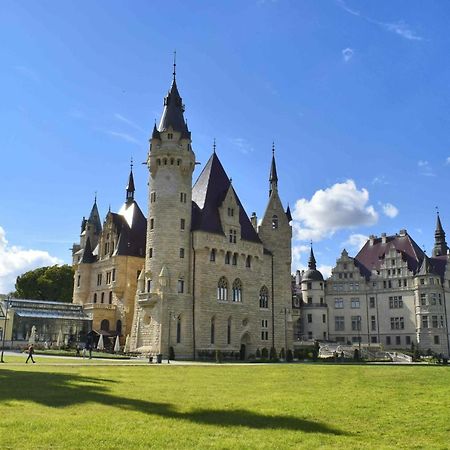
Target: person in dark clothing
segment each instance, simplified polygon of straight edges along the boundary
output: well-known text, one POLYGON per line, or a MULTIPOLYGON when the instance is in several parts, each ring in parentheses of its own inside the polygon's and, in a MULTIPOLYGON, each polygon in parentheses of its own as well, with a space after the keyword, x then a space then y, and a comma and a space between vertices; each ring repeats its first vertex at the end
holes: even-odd
POLYGON ((32 344, 30 344, 28 348, 28 356, 26 360, 26 364, 31 358, 32 363, 35 363, 34 358, 33 360, 34 348, 32 344))

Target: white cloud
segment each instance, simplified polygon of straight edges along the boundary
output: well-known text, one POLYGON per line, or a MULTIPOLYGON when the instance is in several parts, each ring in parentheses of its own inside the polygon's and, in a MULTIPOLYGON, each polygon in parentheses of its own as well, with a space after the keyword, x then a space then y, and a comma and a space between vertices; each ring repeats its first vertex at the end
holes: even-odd
POLYGON ((431 166, 428 161, 424 160, 419 160, 417 165, 418 165, 419 170, 419 174, 424 175, 422 176, 427 176, 431 177, 435 176, 435 174, 431 166))
POLYGON ((250 143, 244 138, 234 138, 230 139, 230 141, 241 153, 246 155, 247 154, 251 153, 255 150, 254 149, 250 143))
POLYGON ((109 130, 104 131, 109 135, 126 141, 137 145, 142 145, 142 142, 130 135, 126 133, 125 133, 109 130))
POLYGON ((296 202, 293 214, 295 238, 301 240, 307 240, 311 239, 317 241, 331 236, 337 231, 341 229, 350 229, 359 226, 372 225, 378 221, 378 214, 372 205, 368 205, 369 197, 369 192, 364 188, 358 190, 354 181, 350 179, 342 183, 337 183, 326 189, 316 191, 310 200, 304 199, 300 199, 296 202))
POLYGON ((115 113, 114 116, 116 119, 139 131, 144 132, 146 131, 144 129, 137 124, 131 120, 118 113, 115 113))
POLYGON ((350 253, 355 253, 359 252, 366 242, 367 242, 368 238, 366 235, 355 233, 357 234, 351 234, 347 240, 341 244, 344 247, 348 248, 350 251, 350 253))
POLYGON ((295 270, 302 265, 302 260, 301 255, 303 254, 307 254, 310 250, 310 246, 306 245, 294 245, 292 248, 292 266, 295 272, 295 270))
POLYGON ((450 165, 450 155, 448 158, 447 156, 446 163, 444 164, 449 165, 450 165))
POLYGON ((397 207, 390 203, 385 203, 387 204, 382 204, 382 208, 383 212, 387 217, 394 218, 398 215, 399 211, 397 207))
POLYGON ((40 267, 64 263, 59 259, 52 256, 47 252, 38 250, 27 249, 23 249, 19 247, 9 245, 6 236, 4 229, 0 226, 0 293, 7 293, 13 290, 17 276, 21 275, 25 272, 40 267))
POLYGON ((425 39, 418 35, 405 21, 401 20, 394 22, 387 22, 379 21, 367 16, 365 16, 358 11, 354 10, 347 6, 344 0, 336 0, 337 5, 350 14, 354 16, 360 17, 370 23, 376 25, 405 39, 415 41, 421 41, 425 39))
POLYGON ((346 48, 342 50, 342 55, 345 62, 347 62, 351 60, 354 54, 354 50, 350 48, 346 48))

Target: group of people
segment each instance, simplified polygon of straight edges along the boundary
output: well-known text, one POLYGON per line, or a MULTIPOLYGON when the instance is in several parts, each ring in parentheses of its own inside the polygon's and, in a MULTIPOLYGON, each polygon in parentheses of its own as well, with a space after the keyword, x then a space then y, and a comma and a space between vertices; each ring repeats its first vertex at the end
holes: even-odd
MULTIPOLYGON (((82 350, 82 356, 84 359, 87 355, 89 355, 89 359, 92 359, 92 353, 93 347, 90 343, 86 343, 82 350)), ((34 365, 35 361, 33 357, 34 353, 34 348, 33 344, 29 344, 28 348, 27 349, 27 357, 26 362, 27 364, 31 358, 32 364, 33 362, 34 365)), ((77 346, 76 351, 76 355, 81 357, 80 352, 80 346, 77 346)))

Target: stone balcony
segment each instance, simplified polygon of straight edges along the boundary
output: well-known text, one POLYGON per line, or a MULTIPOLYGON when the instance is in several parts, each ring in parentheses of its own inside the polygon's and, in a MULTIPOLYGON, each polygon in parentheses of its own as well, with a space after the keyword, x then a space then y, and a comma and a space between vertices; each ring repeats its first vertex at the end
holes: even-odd
POLYGON ((139 306, 144 307, 154 307, 158 302, 160 298, 159 294, 155 293, 139 293, 138 296, 138 302, 139 306))
POLYGON ((93 310, 97 309, 108 310, 114 310, 116 309, 116 305, 107 303, 108 304, 102 303, 86 303, 83 305, 83 309, 86 310, 93 310))

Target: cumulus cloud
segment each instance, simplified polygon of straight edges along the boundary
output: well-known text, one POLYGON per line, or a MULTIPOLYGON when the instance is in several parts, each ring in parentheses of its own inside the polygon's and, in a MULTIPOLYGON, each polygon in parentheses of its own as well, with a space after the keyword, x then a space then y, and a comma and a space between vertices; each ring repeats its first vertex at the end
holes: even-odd
POLYGON ((399 211, 397 207, 390 203, 385 203, 387 204, 382 204, 382 208, 383 212, 386 216, 390 218, 394 218, 398 215, 399 211))
POLYGON ((350 229, 359 226, 367 226, 375 224, 378 219, 378 214, 372 205, 368 205, 369 199, 369 193, 366 188, 358 189, 354 181, 350 179, 342 183, 337 183, 326 189, 316 191, 310 200, 304 199, 300 199, 296 202, 293 215, 294 221, 293 226, 296 239, 303 240, 307 240, 311 239, 317 241, 331 236, 337 231, 341 229, 350 229))
POLYGON ((354 233, 356 234, 351 234, 348 239, 344 242, 343 241, 342 246, 350 250, 350 253, 358 253, 359 251, 364 245, 367 241, 368 240, 368 236, 362 234, 354 233))
POLYGON ((350 48, 346 48, 342 50, 342 55, 345 62, 347 62, 351 60, 354 54, 354 50, 350 48))
POLYGON ((6 234, 3 228, 0 226, 0 293, 7 293, 13 290, 17 276, 21 275, 25 272, 40 267, 64 263, 59 259, 52 256, 47 252, 38 250, 26 249, 16 246, 11 246, 6 239, 6 234))
POLYGON ((307 254, 310 250, 310 246, 306 245, 294 245, 292 248, 292 266, 294 270, 296 270, 303 264, 304 266, 304 263, 302 258, 302 254, 307 254))

